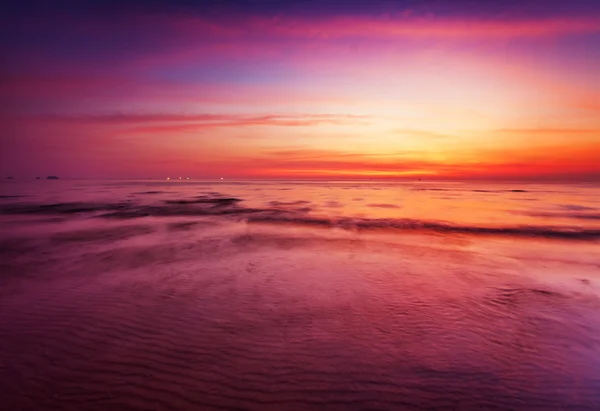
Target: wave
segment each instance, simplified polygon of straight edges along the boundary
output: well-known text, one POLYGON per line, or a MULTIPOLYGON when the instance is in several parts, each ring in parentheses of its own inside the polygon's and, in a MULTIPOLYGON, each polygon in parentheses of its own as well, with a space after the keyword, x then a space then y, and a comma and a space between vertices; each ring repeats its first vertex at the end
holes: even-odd
POLYGON ((520 226, 473 226, 434 221, 411 219, 384 219, 326 218, 277 215, 257 215, 246 218, 249 223, 287 224, 318 227, 338 228, 357 231, 389 230, 434 232, 480 235, 492 235, 522 237, 540 237, 573 240, 595 240, 600 239, 600 230, 567 227, 535 226, 526 225, 520 226))
POLYGON ((152 226, 138 225, 136 226, 125 226, 105 228, 95 229, 85 229, 61 232, 53 234, 50 238, 51 242, 56 244, 69 243, 94 242, 99 243, 110 243, 131 238, 152 233, 156 230, 152 226))
POLYGON ((305 200, 298 200, 296 201, 292 201, 288 202, 282 201, 271 201, 268 203, 272 206, 276 207, 285 206, 283 207, 292 206, 298 206, 311 204, 311 201, 305 200))
POLYGON ((165 203, 168 204, 178 204, 182 205, 189 204, 212 204, 218 206, 222 206, 231 205, 243 200, 236 198, 209 198, 204 196, 200 196, 196 199, 192 200, 166 200, 165 203))
POLYGON ((150 216, 191 216, 237 214, 244 214, 265 210, 241 207, 236 204, 242 200, 235 198, 211 198, 207 197, 190 200, 166 200, 164 204, 150 205, 139 204, 132 201, 109 203, 94 203, 72 202, 45 204, 15 203, 0 206, 0 214, 41 215, 82 214, 89 214, 101 218, 129 219, 150 216))
POLYGON ((571 211, 596 211, 599 209, 598 208, 573 204, 559 204, 558 207, 564 210, 571 211))
POLYGON ((573 212, 524 212, 520 214, 534 217, 553 218, 562 218, 582 220, 600 220, 600 213, 573 212))
POLYGON ((528 190, 520 189, 500 189, 496 190, 482 189, 465 189, 455 188, 449 189, 451 188, 419 187, 414 187, 411 191, 446 191, 467 192, 490 193, 528 193, 528 190))
MULTIPOLYGON (((383 218, 322 217, 310 215, 310 207, 293 207, 308 203, 304 201, 286 202, 271 202, 272 208, 254 208, 240 205, 241 199, 233 197, 218 197, 200 196, 191 200, 167 200, 160 204, 149 205, 139 204, 132 201, 124 201, 112 203, 85 203, 79 202, 44 204, 14 204, 0 205, 0 213, 11 214, 37 215, 88 214, 94 218, 117 219, 134 219, 151 216, 160 217, 205 216, 234 216, 251 223, 288 224, 317 227, 339 228, 356 231, 383 230, 435 232, 477 235, 490 235, 520 237, 540 237, 571 240, 596 240, 600 238, 600 229, 588 229, 580 227, 545 226, 531 225, 507 226, 488 226, 468 225, 444 221, 424 220, 405 218, 383 218)), ((581 214, 569 213, 564 216, 582 219, 600 219, 600 214, 581 214)), ((189 229, 194 225, 172 226, 172 230, 189 229)), ((396 207, 391 204, 368 204, 372 207, 396 207)), ((344 206, 340 203, 334 202, 325 206, 344 206)))
POLYGON ((367 204, 368 207, 378 208, 397 209, 402 208, 399 206, 394 204, 380 203, 375 203, 373 204, 367 204))
POLYGON ((127 209, 131 207, 131 203, 127 202, 111 203, 95 203, 73 202, 66 202, 62 203, 41 204, 29 203, 16 203, 0 206, 0 214, 19 214, 28 215, 51 214, 65 214, 88 213, 99 211, 115 211, 127 209))

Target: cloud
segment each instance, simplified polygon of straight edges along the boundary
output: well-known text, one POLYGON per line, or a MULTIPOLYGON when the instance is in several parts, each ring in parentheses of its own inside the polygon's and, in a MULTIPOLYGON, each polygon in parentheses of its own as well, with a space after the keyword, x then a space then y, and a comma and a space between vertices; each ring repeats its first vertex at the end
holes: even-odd
POLYGON ((348 152, 331 150, 304 148, 291 148, 287 149, 268 150, 264 150, 263 154, 270 157, 274 157, 283 158, 287 161, 298 161, 320 159, 325 158, 329 159, 333 158, 340 159, 346 159, 358 158, 362 159, 369 158, 377 158, 379 157, 388 158, 395 155, 397 156, 408 155, 415 152, 405 151, 398 153, 389 152, 385 153, 366 153, 348 152))
POLYGON ((570 98, 570 105, 575 108, 596 112, 600 111, 600 93, 586 90, 575 95, 570 98))
POLYGON ((167 29, 166 33, 199 36, 220 40, 256 40, 272 38, 337 40, 342 39, 380 39, 413 38, 467 39, 480 38, 524 38, 596 33, 600 32, 600 19, 595 17, 553 17, 522 19, 478 19, 471 17, 417 17, 406 15, 398 17, 342 16, 300 17, 283 16, 274 18, 255 15, 232 16, 209 19, 197 16, 175 17, 168 15, 163 19, 139 15, 136 22, 139 28, 151 23, 167 29))
POLYGON ((446 166, 418 158, 411 157, 411 152, 403 153, 379 153, 367 154, 363 153, 337 150, 299 149, 292 149, 288 150, 281 150, 263 151, 261 156, 238 157, 221 160, 222 165, 235 164, 238 168, 246 170, 250 176, 292 177, 325 178, 329 177, 376 176, 390 177, 419 174, 423 175, 432 174, 446 168, 446 166))
MULTIPOLYGON (((363 176, 392 177, 433 176, 437 179, 512 180, 534 180, 544 181, 557 180, 568 181, 587 180, 596 181, 600 179, 600 172, 597 161, 597 144, 585 144, 566 146, 549 146, 526 150, 508 149, 501 152, 494 150, 481 150, 472 152, 473 159, 466 160, 462 157, 453 158, 451 154, 445 161, 430 159, 417 152, 377 153, 368 154, 341 150, 282 149, 263 152, 263 156, 244 159, 234 159, 230 161, 256 173, 266 175, 319 177, 342 177, 363 176)), ((465 154, 461 149, 460 154, 465 154)))
POLYGON ((132 113, 128 114, 122 113, 113 113, 111 114, 92 114, 70 115, 45 115, 39 116, 39 120, 61 123, 88 124, 130 124, 147 123, 198 122, 208 122, 231 121, 239 117, 225 114, 165 114, 161 113, 151 114, 140 114, 132 113))
POLYGON ((427 130, 405 129, 396 129, 392 132, 399 134, 420 137, 428 139, 441 139, 454 138, 455 136, 426 131, 427 130))
POLYGON ((320 20, 284 19, 272 21, 251 20, 246 27, 242 26, 238 29, 242 32, 251 29, 267 32, 273 35, 284 35, 296 37, 318 37, 327 39, 350 38, 389 38, 416 37, 453 39, 451 38, 505 38, 550 36, 583 33, 600 33, 600 18, 558 18, 531 20, 504 20, 488 21, 469 19, 416 19, 412 18, 390 19, 381 19, 354 17, 341 17, 320 20))
POLYGON ((500 133, 515 134, 526 134, 547 135, 551 134, 566 135, 583 135, 596 134, 600 135, 600 129, 574 128, 526 128, 522 129, 500 129, 496 131, 500 133))
POLYGON ((403 16, 395 18, 382 18, 362 16, 281 17, 275 18, 249 14, 205 17, 193 14, 146 14, 130 12, 117 20, 113 18, 58 16, 54 19, 27 20, 12 28, 15 38, 21 39, 5 52, 11 56, 10 66, 17 69, 30 68, 34 62, 47 70, 66 61, 78 61, 78 67, 86 67, 92 70, 99 65, 124 72, 134 64, 139 69, 145 66, 177 65, 186 62, 210 63, 220 59, 240 59, 256 61, 289 59, 293 54, 305 57, 319 49, 323 56, 345 49, 351 49, 363 41, 368 42, 365 48, 371 48, 377 43, 399 40, 423 40, 461 41, 524 38, 544 38, 569 35, 584 35, 600 33, 600 17, 558 17, 530 19, 477 19, 473 17, 423 17, 403 16), (37 41, 43 36, 48 37, 48 42, 37 41), (90 43, 94 45, 94 52, 88 52, 90 43), (85 49, 85 53, 73 52, 85 49))
POLYGON ((478 19, 474 17, 368 17, 364 16, 328 17, 288 16, 275 19, 258 15, 141 14, 129 9, 118 16, 89 16, 79 19, 59 15, 20 22, 12 28, 21 34, 7 50, 8 65, 0 69, 0 102, 14 118, 0 119, 16 131, 9 133, 10 151, 23 164, 33 151, 53 164, 61 164, 75 156, 82 165, 107 153, 107 164, 119 156, 131 171, 145 166, 144 174, 169 156, 174 171, 180 163, 202 171, 235 169, 240 175, 289 176, 375 176, 434 175, 439 178, 595 178, 600 172, 597 157, 600 126, 591 114, 599 108, 595 84, 577 76, 576 63, 584 47, 568 50, 553 37, 600 33, 600 19, 592 17, 555 17, 524 20, 478 19), (564 57, 554 66, 542 58, 551 49, 564 57), (264 144, 280 144, 295 145, 266 150, 264 144), (527 129, 515 127, 540 124, 551 126, 527 129), (69 113, 73 115, 36 116, 40 113, 69 113), (471 126, 476 132, 454 137, 471 126), (369 113, 374 117, 330 113, 369 113), (431 123, 439 133, 426 130, 431 123), (400 152, 404 147, 422 150, 400 152), (226 164, 222 158, 234 158, 226 164))
POLYGON ((165 133, 194 131, 222 127, 272 126, 295 127, 307 127, 326 124, 331 125, 354 124, 362 122, 368 117, 362 115, 340 114, 283 114, 261 115, 215 114, 206 113, 196 114, 118 114, 64 115, 49 115, 39 116, 38 120, 54 123, 78 124, 89 125, 127 126, 126 131, 132 133, 165 133))

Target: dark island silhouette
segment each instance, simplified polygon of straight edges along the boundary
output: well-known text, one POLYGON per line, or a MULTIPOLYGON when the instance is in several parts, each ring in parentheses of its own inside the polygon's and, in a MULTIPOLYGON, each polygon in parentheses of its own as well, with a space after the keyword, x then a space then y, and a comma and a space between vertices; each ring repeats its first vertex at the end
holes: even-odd
POLYGON ((47 178, 45 179, 50 180, 57 180, 60 178, 57 176, 51 175, 53 176, 47 176, 47 178))

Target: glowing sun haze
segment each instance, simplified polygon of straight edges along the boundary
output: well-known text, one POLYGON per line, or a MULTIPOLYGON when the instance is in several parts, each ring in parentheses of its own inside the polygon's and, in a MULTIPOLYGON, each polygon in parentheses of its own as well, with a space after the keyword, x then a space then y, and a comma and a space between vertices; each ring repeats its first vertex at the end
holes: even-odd
POLYGON ((187 176, 198 178, 388 178, 600 181, 600 2, 578 1, 461 2, 421 1, 391 2, 374 0, 364 4, 333 2, 222 2, 217 5, 188 1, 23 2, 4 12, 0 101, 3 107, 0 173, 17 177, 57 174, 65 177, 116 178, 187 176))

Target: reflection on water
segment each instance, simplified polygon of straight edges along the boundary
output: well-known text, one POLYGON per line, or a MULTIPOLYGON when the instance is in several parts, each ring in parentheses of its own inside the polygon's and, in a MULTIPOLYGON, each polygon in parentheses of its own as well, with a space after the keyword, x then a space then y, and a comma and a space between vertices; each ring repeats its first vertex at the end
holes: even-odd
POLYGON ((600 228, 600 187, 592 184, 564 185, 467 183, 399 182, 285 182, 238 182, 185 180, 181 181, 85 181, 61 181, 1 182, 0 205, 12 202, 99 202, 132 201, 148 205, 162 203, 166 200, 177 201, 190 201, 202 196, 220 197, 224 196, 242 199, 246 207, 263 208, 270 206, 302 206, 315 214, 332 217, 336 216, 378 218, 405 218, 421 220, 438 220, 465 225, 520 225, 577 225, 584 219, 586 228, 600 228))
POLYGON ((115 410, 151 409, 336 410, 461 409, 596 410, 600 399, 600 264, 599 190, 593 186, 369 183, 258 183, 111 181, 62 181, 0 184, 0 385, 0 400, 8 409, 115 410))

